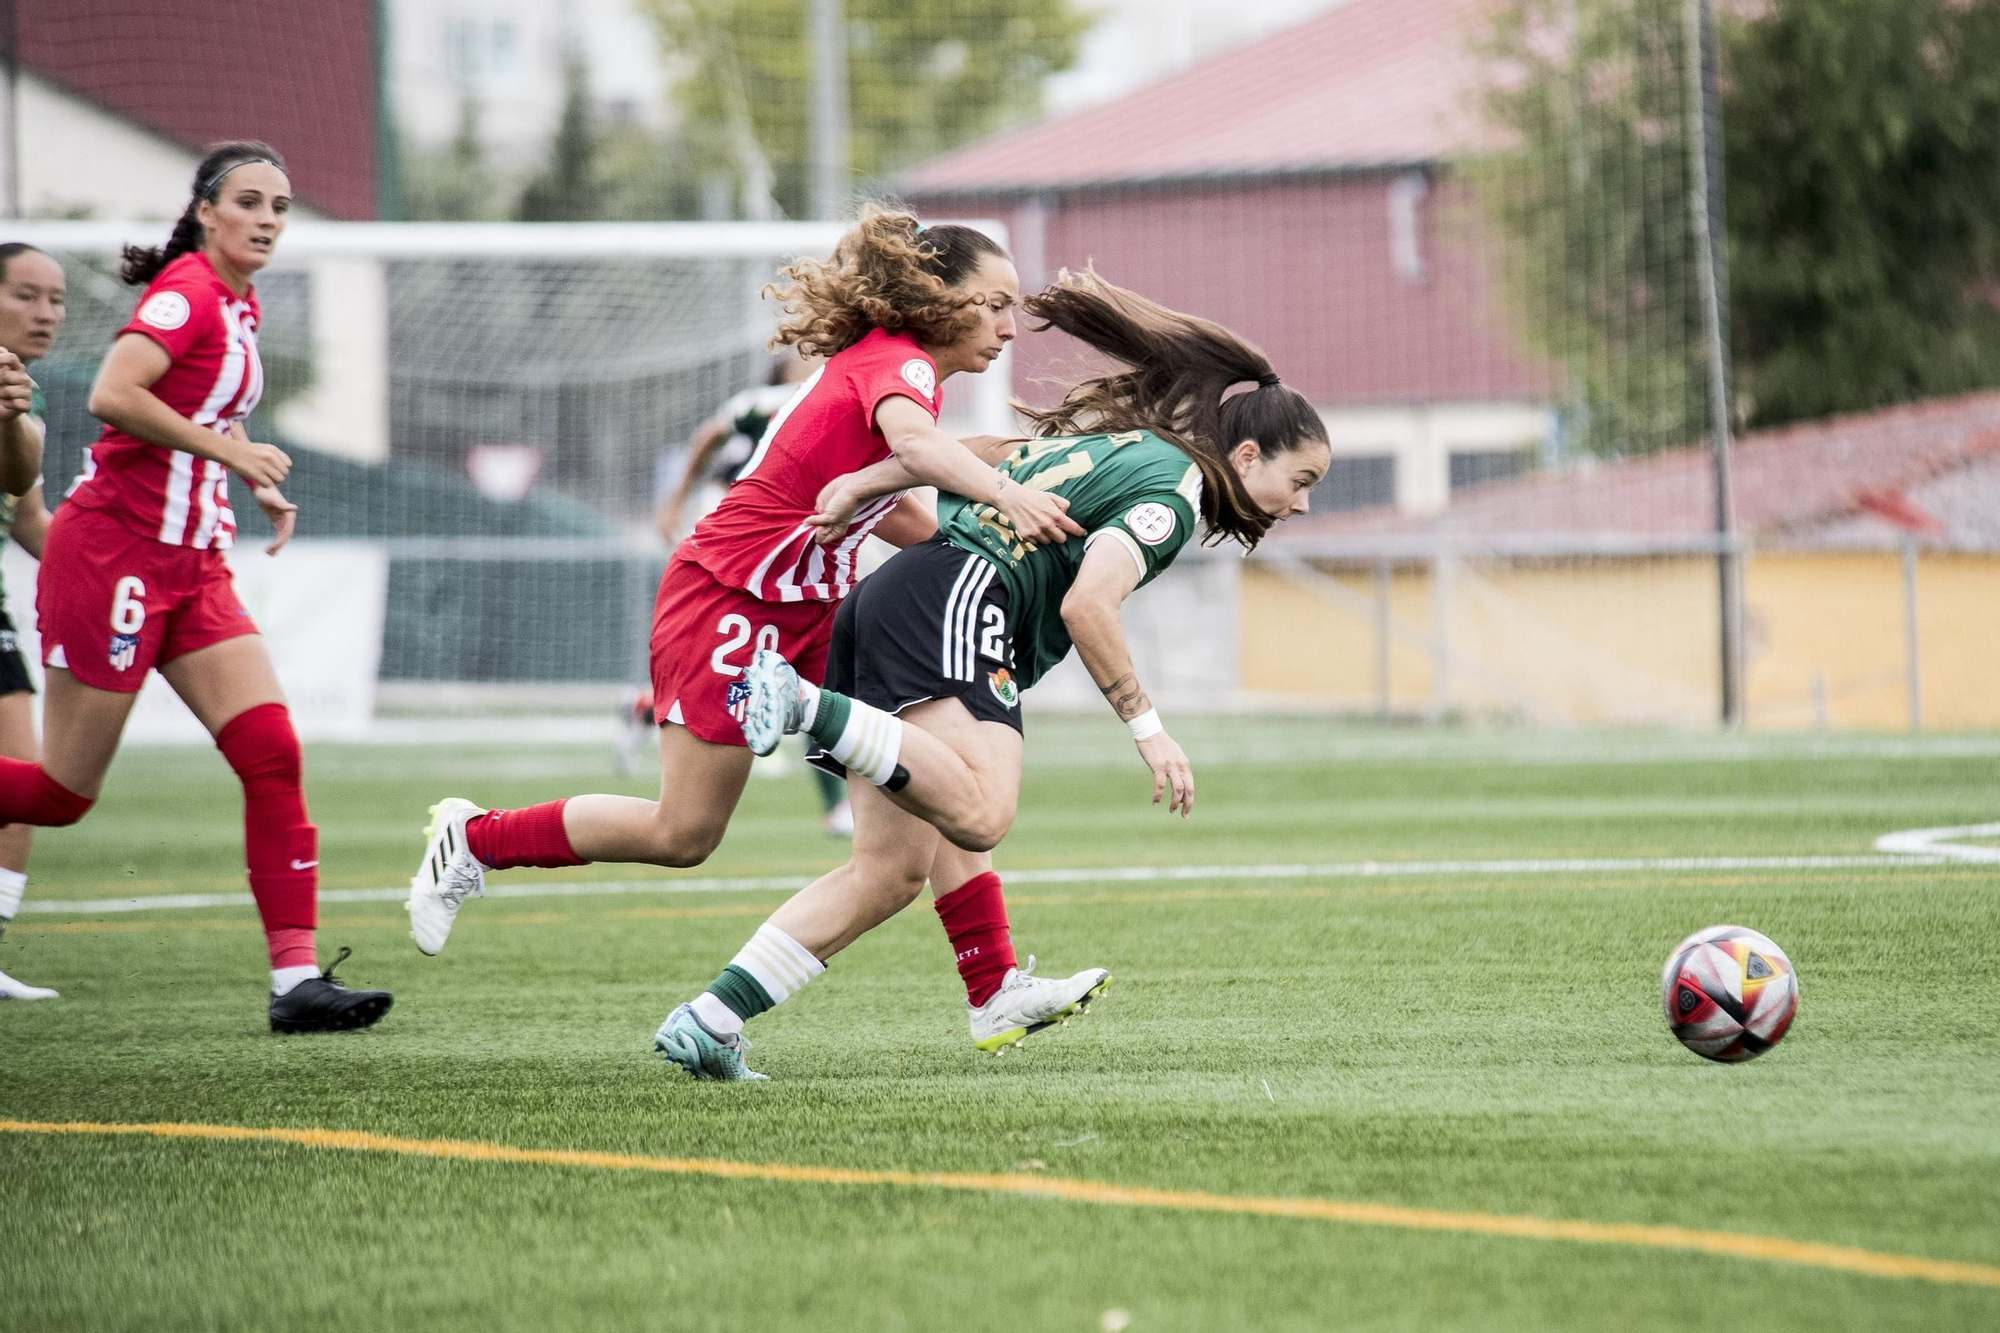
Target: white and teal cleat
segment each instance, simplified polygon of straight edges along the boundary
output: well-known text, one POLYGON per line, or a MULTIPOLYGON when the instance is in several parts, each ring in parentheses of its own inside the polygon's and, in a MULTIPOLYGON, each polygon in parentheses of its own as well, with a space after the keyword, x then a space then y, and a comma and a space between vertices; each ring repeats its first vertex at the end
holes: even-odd
POLYGON ((431 807, 424 857, 411 881, 411 892, 406 904, 410 919, 410 932, 421 952, 433 956, 441 952, 464 899, 483 896, 484 867, 471 853, 465 839, 466 821, 487 811, 462 798, 450 797, 431 807))
POLYGON ((751 1043, 739 1035, 733 1042, 726 1041, 701 1025, 690 1004, 684 1003, 671 1012, 655 1034, 654 1048, 665 1060, 684 1069, 696 1079, 717 1081, 766 1080, 768 1076, 750 1069, 743 1059, 751 1043))
POLYGON ((42 1000, 59 998, 59 992, 54 989, 30 985, 0 971, 0 1001, 9 1000, 42 1000))
POLYGON ((745 672, 744 681, 747 691, 743 717, 743 730, 748 747, 758 756, 768 756, 777 749, 784 736, 801 730, 803 723, 803 705, 797 672, 778 652, 759 648, 745 672))
POLYGON ((1107 989, 1111 975, 1103 968, 1088 969, 1063 979, 1034 977, 1035 959, 1031 954, 1025 968, 1009 969, 999 990, 984 1004, 970 1010, 971 1033, 976 1049, 997 1054, 1050 1027, 1060 1025, 1081 1014, 1107 989))

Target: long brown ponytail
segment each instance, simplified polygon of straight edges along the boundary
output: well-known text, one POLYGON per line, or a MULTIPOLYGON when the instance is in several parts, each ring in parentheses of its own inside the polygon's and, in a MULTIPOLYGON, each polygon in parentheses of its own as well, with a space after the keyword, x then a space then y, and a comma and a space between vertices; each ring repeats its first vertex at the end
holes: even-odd
POLYGON ((980 298, 952 291, 988 255, 1006 256, 1001 246, 976 229, 950 224, 924 227, 912 213, 869 202, 854 227, 841 238, 829 259, 800 258, 779 272, 780 282, 767 285, 764 294, 780 301, 786 311, 771 346, 794 345, 806 356, 829 356, 855 344, 872 328, 908 332, 933 347, 951 344, 969 332, 977 320, 970 309, 980 298))
POLYGON ((1228 457, 1241 441, 1254 440, 1266 459, 1327 438, 1324 423, 1305 396, 1281 384, 1263 353, 1217 323, 1178 312, 1107 282, 1087 267, 1081 274, 1064 270, 1053 285, 1023 301, 1023 310, 1045 329, 1056 328, 1129 367, 1076 384, 1054 409, 1026 412, 1039 436, 1148 430, 1186 452, 1203 474, 1201 509, 1209 545, 1229 538, 1251 549, 1275 520, 1254 505, 1228 457), (1256 387, 1224 398, 1229 388, 1246 382, 1256 387))
POLYGON ((203 248, 206 233, 199 220, 200 204, 217 199, 225 176, 236 167, 261 160, 285 172, 284 161, 273 147, 260 141, 232 141, 214 145, 196 167, 190 198, 164 247, 123 247, 120 277, 128 285, 144 285, 151 282, 174 258, 203 248))

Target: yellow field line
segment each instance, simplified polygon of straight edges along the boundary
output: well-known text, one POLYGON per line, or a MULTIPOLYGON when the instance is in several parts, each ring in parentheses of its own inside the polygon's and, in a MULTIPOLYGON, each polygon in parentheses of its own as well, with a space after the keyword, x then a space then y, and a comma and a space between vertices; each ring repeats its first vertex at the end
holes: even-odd
POLYGON ((1024 1174, 962 1174, 643 1156, 588 1150, 522 1148, 476 1141, 407 1139, 360 1131, 174 1123, 37 1122, 0 1119, 0 1132, 22 1134, 129 1135, 153 1138, 287 1143, 313 1148, 417 1157, 823 1185, 895 1187, 1016 1196, 1095 1205, 1273 1217, 1436 1232, 1685 1251, 1866 1275, 2000 1289, 2000 1266, 1886 1253, 1852 1247, 1749 1234, 1634 1223, 1612 1223, 1463 1212, 1315 1198, 1235 1196, 1024 1174))

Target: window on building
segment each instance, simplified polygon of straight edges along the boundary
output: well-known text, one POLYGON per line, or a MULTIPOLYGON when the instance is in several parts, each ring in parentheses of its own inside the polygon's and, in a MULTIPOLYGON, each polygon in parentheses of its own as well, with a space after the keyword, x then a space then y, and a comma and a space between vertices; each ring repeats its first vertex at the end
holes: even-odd
POLYGON ((1344 512, 1395 503, 1396 462, 1392 454, 1358 456, 1334 456, 1328 471, 1310 493, 1309 501, 1312 512, 1344 512))
POLYGON ((1492 482, 1514 478, 1532 470, 1535 454, 1530 448, 1498 451, 1453 451, 1449 458, 1449 487, 1453 493, 1492 482))
POLYGON ((461 17, 446 18, 444 30, 444 55, 446 71, 460 87, 489 84, 512 77, 515 73, 520 48, 516 23, 510 20, 461 17))

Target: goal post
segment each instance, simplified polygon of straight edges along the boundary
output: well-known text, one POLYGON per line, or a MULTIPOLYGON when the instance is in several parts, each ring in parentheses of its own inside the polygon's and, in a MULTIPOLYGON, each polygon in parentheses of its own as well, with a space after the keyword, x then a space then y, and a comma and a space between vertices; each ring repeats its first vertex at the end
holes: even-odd
MULTIPOLYGON (((651 520, 674 451, 734 393, 763 382, 773 364, 766 346, 779 312, 761 290, 792 257, 828 253, 843 229, 838 223, 491 224, 349 223, 302 219, 288 227, 271 265, 257 276, 266 389, 250 430, 294 455, 287 495, 300 505, 299 550, 318 543, 371 552, 383 571, 378 677, 388 699, 510 706, 601 699, 644 680, 651 594, 668 551, 651 520)), ((168 221, 14 222, 5 234, 54 254, 67 272, 68 317, 52 354, 33 368, 50 405, 45 485, 59 498, 99 428, 84 406, 98 365, 138 295, 116 277, 121 247, 162 243, 168 221)), ((1007 356, 984 374, 954 380, 946 388, 946 428, 971 433, 1013 430, 1007 356)), ((266 525, 240 484, 233 491, 245 552, 259 549, 266 525)))

